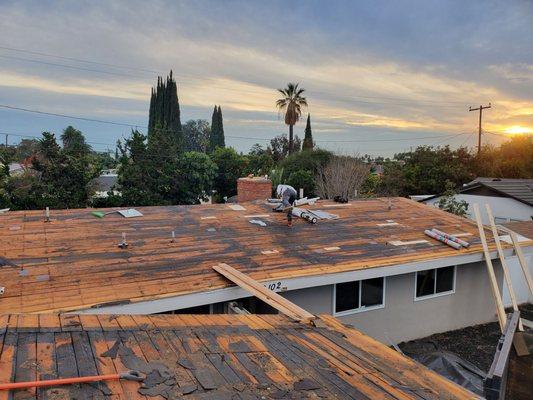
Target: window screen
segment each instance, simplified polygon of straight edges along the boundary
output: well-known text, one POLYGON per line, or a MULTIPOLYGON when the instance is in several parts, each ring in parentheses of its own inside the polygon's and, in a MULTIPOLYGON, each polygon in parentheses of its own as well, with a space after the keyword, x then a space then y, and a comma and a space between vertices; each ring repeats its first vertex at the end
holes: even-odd
POLYGON ((369 307, 383 304, 383 286, 384 278, 375 278, 361 281, 361 307, 369 307))
POLYGON ((336 285, 336 296, 335 311, 340 312, 359 308, 359 281, 352 282, 340 283, 336 285))

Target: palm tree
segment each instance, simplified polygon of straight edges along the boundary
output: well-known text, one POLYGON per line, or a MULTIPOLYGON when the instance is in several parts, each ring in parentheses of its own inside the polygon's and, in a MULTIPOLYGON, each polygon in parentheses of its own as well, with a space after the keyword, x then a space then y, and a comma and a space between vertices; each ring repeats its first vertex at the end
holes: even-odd
POLYGON ((293 127, 300 118, 301 116, 301 106, 307 106, 306 98, 301 95, 305 90, 298 87, 299 83, 288 83, 286 89, 278 89, 278 92, 284 96, 275 102, 279 112, 285 112, 285 124, 289 126, 289 154, 293 153, 293 127))

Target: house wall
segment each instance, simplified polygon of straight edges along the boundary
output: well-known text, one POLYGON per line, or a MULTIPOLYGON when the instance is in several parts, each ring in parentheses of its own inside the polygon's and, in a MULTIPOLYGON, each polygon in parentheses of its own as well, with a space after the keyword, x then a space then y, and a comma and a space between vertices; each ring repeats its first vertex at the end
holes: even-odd
MULTIPOLYGON (((533 296, 529 289, 521 267, 518 258, 515 256, 506 258, 506 261, 509 268, 514 293, 518 304, 529 303, 533 303, 533 296)), ((524 257, 531 276, 533 276, 533 254, 529 254, 525 253, 524 257)), ((503 301, 505 306, 512 306, 512 304, 507 286, 508 285, 504 285, 503 292, 503 301)))
MULTIPOLYGON (((385 308, 366 311, 338 317, 342 321, 387 344, 420 338, 436 333, 452 330, 496 320, 495 308, 490 287, 490 283, 484 261, 457 266, 455 293, 437 297, 415 301, 415 274, 411 273, 387 277, 385 288, 385 308)), ((282 295, 312 313, 333 313, 333 285, 285 292, 282 295)), ((497 278, 501 288, 502 274, 499 262, 493 261, 497 278)))
MULTIPOLYGON (((533 207, 527 205, 511 198, 506 197, 484 196, 465 194, 458 194, 453 197, 458 200, 465 200, 469 205, 468 211, 469 215, 469 218, 473 219, 473 204, 478 203, 479 205, 483 224, 489 224, 488 218, 485 209, 485 204, 489 204, 496 222, 496 223, 507 222, 510 220, 526 221, 531 220, 533 213, 533 207), (500 221, 499 218, 503 218, 507 221, 500 221)), ((428 205, 435 205, 439 201, 441 197, 437 197, 422 202, 428 205)))

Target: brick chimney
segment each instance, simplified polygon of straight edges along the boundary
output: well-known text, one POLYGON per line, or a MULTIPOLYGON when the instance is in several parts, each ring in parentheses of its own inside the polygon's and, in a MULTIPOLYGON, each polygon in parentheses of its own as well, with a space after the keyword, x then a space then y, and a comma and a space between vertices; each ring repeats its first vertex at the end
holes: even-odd
POLYGON ((237 201, 240 203, 248 201, 259 200, 264 200, 272 197, 272 181, 264 177, 244 177, 238 179, 237 184, 237 201))

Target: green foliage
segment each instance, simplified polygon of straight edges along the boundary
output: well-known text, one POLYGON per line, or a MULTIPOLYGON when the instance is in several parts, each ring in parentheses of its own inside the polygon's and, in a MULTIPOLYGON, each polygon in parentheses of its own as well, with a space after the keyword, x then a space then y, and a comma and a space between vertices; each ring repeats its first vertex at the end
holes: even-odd
POLYGON ((359 193, 360 197, 375 197, 378 193, 379 187, 381 183, 381 177, 375 174, 369 174, 366 178, 361 187, 359 193))
POLYGON ((225 141, 223 123, 222 111, 220 106, 215 106, 213 111, 212 118, 211 130, 209 140, 209 151, 212 152, 218 147, 225 147, 225 141))
POLYGON ((230 197, 237 194, 237 179, 243 176, 246 168, 247 160, 245 156, 240 155, 232 148, 225 148, 219 147, 212 153, 211 158, 217 167, 217 175, 214 184, 214 188, 216 191, 218 200, 221 201, 223 197, 230 197))
POLYGON ((85 138, 81 131, 78 130, 71 126, 68 126, 63 132, 61 136, 63 147, 64 152, 70 155, 77 156, 81 156, 89 154, 91 151, 91 146, 86 143, 85 138))
POLYGON ((289 126, 289 133, 288 154, 291 154, 296 151, 294 144, 293 133, 293 127, 300 118, 301 114, 301 108, 308 105, 306 99, 302 95, 306 89, 299 88, 299 83, 288 83, 286 88, 277 90, 283 96, 275 102, 279 112, 284 112, 284 116, 285 124, 289 126))
POLYGON ((283 183, 283 176, 284 172, 283 168, 278 168, 271 170, 269 174, 269 177, 272 183, 273 189, 275 191, 278 185, 283 183))
POLYGON ((443 210, 454 214, 459 216, 466 217, 468 208, 468 202, 464 200, 456 200, 455 197, 457 194, 454 183, 450 181, 446 181, 446 188, 444 192, 442 197, 437 204, 438 207, 443 210))
POLYGON ((287 157, 279 164, 284 170, 284 174, 283 178, 286 179, 294 172, 302 170, 308 171, 315 175, 320 167, 325 165, 333 158, 333 153, 326 150, 317 149, 315 150, 296 153, 287 157))
POLYGON ((182 129, 184 138, 185 146, 186 151, 192 151, 205 153, 209 150, 210 142, 211 129, 208 122, 205 120, 198 119, 200 120, 190 120, 186 122, 182 129))
POLYGON ((90 153, 82 153, 78 151, 77 144, 84 144, 85 140, 82 133, 73 129, 77 143, 71 142, 72 146, 62 149, 58 144, 53 134, 45 132, 36 149, 37 153, 33 161, 32 169, 20 175, 4 178, 4 202, 9 204, 14 209, 39 209, 47 207, 54 208, 77 208, 86 207, 93 192, 90 182, 98 175, 98 170, 90 153))
POLYGON ((180 118, 180 110, 177 92, 177 86, 175 81, 172 76, 172 70, 164 82, 163 77, 158 77, 158 81, 155 90, 152 88, 149 112, 148 137, 149 147, 157 154, 158 149, 164 149, 166 154, 171 154, 176 152, 182 150, 183 140, 182 128, 180 118))
POLYGON ((292 172, 288 178, 286 183, 294 187, 299 193, 299 189, 304 188, 304 196, 311 197, 315 194, 315 181, 314 174, 309 171, 305 170, 297 170, 299 171, 292 172))
POLYGON ((385 194, 405 196, 411 194, 436 194, 444 191, 446 179, 457 185, 460 185, 471 180, 475 177, 471 170, 473 158, 466 148, 460 148, 456 150, 451 150, 448 145, 444 147, 418 146, 415 151, 397 154, 394 161, 385 166, 385 172, 381 190, 385 194))
MULTIPOLYGON (((122 204, 130 206, 143 205, 197 204, 209 194, 216 172, 216 166, 206 154, 195 152, 188 152, 162 157, 150 151, 150 145, 146 143, 146 137, 137 131, 133 131, 131 136, 120 149, 122 153, 120 160, 118 187, 121 193, 122 204)), ((112 197, 109 201, 115 202, 116 198, 112 197)))
POLYGON ((533 136, 517 135, 510 138, 508 142, 504 143, 498 148, 488 145, 483 147, 480 155, 476 155, 474 160, 473 167, 476 176, 481 176, 499 178, 516 178, 529 179, 533 178, 533 136))
POLYGON ((267 175, 274 165, 274 161, 272 157, 271 152, 262 148, 259 144, 255 144, 246 156, 247 160, 246 169, 245 167, 244 174, 245 176, 251 174, 258 176, 261 175, 267 175))
POLYGON ((305 131, 304 142, 303 140, 302 150, 313 150, 314 145, 312 135, 311 123, 310 118, 310 114, 308 114, 305 131))
POLYGON ((13 158, 15 162, 20 162, 36 154, 38 150, 39 145, 39 141, 36 139, 22 139, 18 145, 16 146, 15 153, 13 158))
MULTIPOLYGON (((289 154, 289 141, 285 133, 277 136, 270 140, 270 144, 267 150, 271 155, 271 156, 276 164, 286 158, 289 154)), ((293 141, 293 152, 299 152, 301 147, 301 142, 298 136, 296 135, 293 141)))

